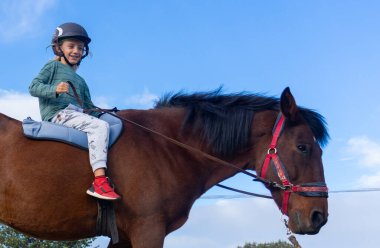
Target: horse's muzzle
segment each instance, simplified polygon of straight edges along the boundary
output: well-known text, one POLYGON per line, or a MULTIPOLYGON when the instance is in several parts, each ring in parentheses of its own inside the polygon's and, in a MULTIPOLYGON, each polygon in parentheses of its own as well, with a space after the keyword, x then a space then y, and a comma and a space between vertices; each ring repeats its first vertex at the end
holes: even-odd
POLYGON ((291 231, 297 234, 307 234, 312 235, 316 234, 320 231, 321 227, 325 225, 326 224, 328 219, 328 213, 319 209, 313 209, 310 214, 309 216, 303 216, 303 214, 299 211, 294 211, 289 217, 289 227, 291 231))

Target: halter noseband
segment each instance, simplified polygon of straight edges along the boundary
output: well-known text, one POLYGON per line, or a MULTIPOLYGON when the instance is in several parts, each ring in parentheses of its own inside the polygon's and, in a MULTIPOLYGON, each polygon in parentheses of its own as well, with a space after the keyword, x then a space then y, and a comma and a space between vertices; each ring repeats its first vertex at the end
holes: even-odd
POLYGON ((328 197, 328 190, 327 186, 325 182, 319 182, 305 183, 297 185, 292 184, 290 181, 284 166, 283 166, 277 153, 277 148, 276 148, 278 139, 283 129, 285 122, 285 118, 281 112, 280 112, 275 123, 273 131, 273 137, 265 159, 261 171, 261 177, 265 179, 268 168, 270 164, 274 165, 274 168, 277 173, 277 175, 281 181, 282 185, 275 182, 270 183, 269 186, 270 187, 278 188, 284 191, 281 210, 283 214, 287 215, 287 211, 289 199, 291 193, 296 193, 303 196, 310 197, 328 197), (273 161, 273 163, 270 162, 273 161))

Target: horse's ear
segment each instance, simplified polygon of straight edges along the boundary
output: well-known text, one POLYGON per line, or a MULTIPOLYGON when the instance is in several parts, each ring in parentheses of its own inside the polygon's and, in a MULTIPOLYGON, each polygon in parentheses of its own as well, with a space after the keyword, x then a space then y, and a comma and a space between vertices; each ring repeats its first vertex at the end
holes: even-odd
POLYGON ((298 109, 294 98, 290 91, 289 87, 288 87, 282 92, 281 96, 280 101, 281 110, 284 116, 292 121, 295 121, 298 111, 298 109))

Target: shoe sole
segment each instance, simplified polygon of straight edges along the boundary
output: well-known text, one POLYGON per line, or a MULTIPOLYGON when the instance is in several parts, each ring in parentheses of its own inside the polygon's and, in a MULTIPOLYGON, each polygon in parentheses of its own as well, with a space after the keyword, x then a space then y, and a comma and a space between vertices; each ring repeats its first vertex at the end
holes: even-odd
POLYGON ((96 198, 99 198, 100 199, 113 201, 121 199, 119 198, 121 197, 117 198, 113 198, 105 196, 103 196, 95 192, 93 192, 89 190, 86 191, 87 194, 96 198))

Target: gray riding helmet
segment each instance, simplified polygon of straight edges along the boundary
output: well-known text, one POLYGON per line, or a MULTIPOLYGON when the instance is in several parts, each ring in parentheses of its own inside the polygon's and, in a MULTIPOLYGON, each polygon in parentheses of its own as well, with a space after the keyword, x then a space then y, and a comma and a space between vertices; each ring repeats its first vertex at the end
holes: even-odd
POLYGON ((74 38, 80 40, 84 42, 85 48, 85 53, 82 57, 82 59, 88 55, 89 48, 88 45, 91 41, 90 37, 88 35, 87 31, 80 25, 76 23, 70 22, 62 24, 61 25, 57 27, 53 35, 52 40, 52 48, 55 55, 63 57, 62 56, 64 55, 59 47, 59 41, 69 38, 74 38))

